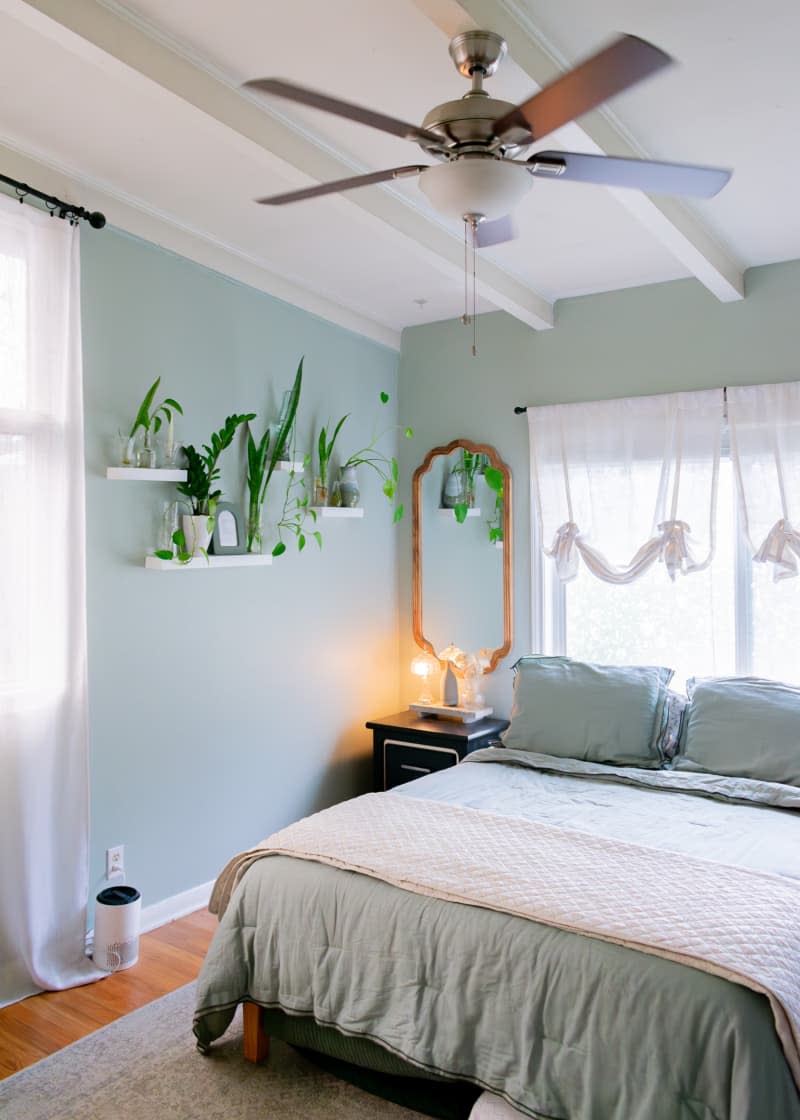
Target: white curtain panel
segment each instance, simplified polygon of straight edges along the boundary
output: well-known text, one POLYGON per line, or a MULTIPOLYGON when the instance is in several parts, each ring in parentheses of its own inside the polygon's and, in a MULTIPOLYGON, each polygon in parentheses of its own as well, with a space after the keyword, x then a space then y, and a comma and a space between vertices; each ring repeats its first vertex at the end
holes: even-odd
POLYGON ((0 520, 4 541, 0 556, 0 1006, 40 990, 69 987, 100 975, 84 955, 88 868, 87 706, 85 611, 84 495, 78 230, 65 222, 0 195, 0 520))
POLYGON ((728 388, 727 394, 731 447, 744 527, 755 561, 772 565, 774 581, 797 576, 800 557, 800 381, 787 383, 728 388))
POLYGON ((614 584, 630 583, 660 560, 670 578, 704 569, 713 558, 715 509, 723 417, 723 389, 706 391, 528 408, 531 462, 531 486, 542 551, 554 560, 558 578, 566 582, 577 576, 580 560, 595 577, 614 584))

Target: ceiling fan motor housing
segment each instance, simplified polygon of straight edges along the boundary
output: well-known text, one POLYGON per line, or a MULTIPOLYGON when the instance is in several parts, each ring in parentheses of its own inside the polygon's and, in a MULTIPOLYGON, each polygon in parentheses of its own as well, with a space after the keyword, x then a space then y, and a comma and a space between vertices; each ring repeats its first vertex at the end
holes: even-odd
MULTIPOLYGON (((496 138, 494 130, 495 121, 514 111, 515 106, 505 101, 488 97, 485 93, 476 94, 472 91, 460 99, 443 103, 430 110, 423 120, 422 128, 439 136, 449 148, 455 148, 454 154, 468 146, 474 145, 476 150, 487 150, 491 145, 496 147, 496 138)), ((521 130, 519 137, 511 136, 503 139, 502 152, 507 155, 516 155, 531 144, 530 134, 521 130)), ((424 150, 429 150, 424 141, 419 141, 424 150)), ((437 154, 434 148, 430 154, 437 154)))

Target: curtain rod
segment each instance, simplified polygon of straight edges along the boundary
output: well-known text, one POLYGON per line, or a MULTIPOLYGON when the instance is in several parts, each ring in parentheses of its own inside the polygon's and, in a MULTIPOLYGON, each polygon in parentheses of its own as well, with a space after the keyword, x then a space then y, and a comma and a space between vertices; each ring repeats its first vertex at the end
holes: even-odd
MULTIPOLYGON (((530 406, 515 406, 513 410, 516 415, 525 414, 530 406)), ((727 387, 723 385, 723 399, 724 403, 727 403, 727 387)))
POLYGON ((71 225, 75 225, 80 220, 86 220, 93 229, 102 229, 106 223, 106 217, 101 213, 96 211, 92 212, 53 196, 47 195, 24 183, 4 175, 0 173, 0 180, 14 188, 21 204, 25 200, 27 195, 31 195, 43 201, 51 215, 56 215, 60 218, 69 220, 71 225))

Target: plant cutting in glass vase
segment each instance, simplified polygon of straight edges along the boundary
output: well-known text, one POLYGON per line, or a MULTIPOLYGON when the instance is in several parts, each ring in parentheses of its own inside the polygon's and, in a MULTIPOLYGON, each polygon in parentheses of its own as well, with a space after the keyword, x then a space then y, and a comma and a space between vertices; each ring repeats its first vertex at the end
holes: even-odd
MULTIPOLYGON (((248 471, 247 475, 248 507, 247 552, 261 554, 263 547, 262 515, 268 487, 279 462, 283 461, 287 448, 293 445, 296 418, 302 387, 303 359, 301 357, 292 388, 285 393, 279 425, 268 426, 260 440, 256 442, 248 423, 247 450, 248 471)), ((291 470, 286 493, 295 486, 295 472, 291 470)))
POLYGON ((493 516, 488 522, 490 543, 502 543, 504 539, 503 522, 504 498, 504 480, 503 473, 496 468, 487 465, 484 472, 485 481, 495 496, 495 504, 493 516))
MULTIPOLYGON (((397 501, 399 478, 399 469, 396 457, 388 456, 377 447, 378 443, 392 431, 402 431, 405 437, 409 439, 413 438, 413 428, 397 425, 392 425, 378 432, 376 423, 371 440, 366 446, 351 454, 341 466, 340 476, 343 505, 358 504, 358 488, 355 479, 355 468, 361 465, 367 466, 374 470, 383 481, 383 493, 393 507, 393 522, 398 522, 404 515, 404 506, 397 501)), ((389 401, 388 393, 380 392, 380 403, 385 406, 389 401)))
POLYGON ((318 439, 318 455, 319 473, 315 478, 314 482, 313 505, 318 506, 324 506, 328 504, 328 476, 331 458, 335 443, 341 429, 349 414, 345 414, 337 423, 330 438, 327 437, 331 426, 321 428, 318 439))
POLYGON ((152 442, 152 436, 159 432, 162 425, 162 415, 167 420, 168 428, 166 453, 168 460, 172 458, 174 451, 174 412, 183 415, 182 406, 174 399, 166 396, 157 406, 153 404, 161 379, 159 376, 150 387, 141 403, 129 434, 126 438, 120 432, 122 465, 134 465, 151 468, 156 467, 156 454, 152 442), (140 428, 144 430, 144 446, 137 456, 134 451, 136 436, 140 428))
MULTIPOLYGON (((183 516, 182 521, 183 527, 172 536, 178 551, 177 560, 184 563, 198 554, 206 555, 213 530, 215 506, 221 495, 221 490, 213 486, 220 476, 219 460, 223 452, 231 446, 236 432, 241 425, 255 418, 255 413, 230 415, 220 430, 212 434, 210 444, 204 444, 201 454, 192 444, 184 447, 187 463, 187 480, 177 485, 178 491, 188 499, 190 513, 183 516)), ((170 550, 159 550, 154 554, 164 559, 174 559, 170 550)))
POLYGON ((462 458, 460 465, 453 469, 452 474, 459 477, 461 483, 459 499, 453 506, 455 517, 458 523, 463 523, 467 518, 469 509, 475 506, 475 480, 477 475, 484 467, 483 456, 479 453, 463 448, 461 452, 462 458))

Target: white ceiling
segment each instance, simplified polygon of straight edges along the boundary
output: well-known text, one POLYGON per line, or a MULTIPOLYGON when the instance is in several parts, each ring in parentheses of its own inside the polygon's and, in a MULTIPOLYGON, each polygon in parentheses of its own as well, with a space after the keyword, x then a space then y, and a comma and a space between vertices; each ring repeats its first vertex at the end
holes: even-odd
POLYGON ((538 145, 733 167, 732 182, 713 200, 691 203, 586 185, 538 180, 516 214, 520 237, 482 253, 479 264, 480 310, 504 308, 538 329, 552 325, 558 298, 695 276, 722 300, 741 298, 745 267, 800 257, 800 230, 795 199, 800 167, 796 117, 800 103, 794 56, 800 33, 800 6, 793 0, 706 0, 701 4, 640 0, 256 0, 0 0, 0 172, 22 178, 15 168, 35 168, 34 185, 106 211, 110 220, 393 346, 404 326, 460 315, 463 309, 463 230, 435 216, 413 179, 275 209, 255 205, 252 198, 345 175, 426 160, 414 144, 329 115, 244 94, 239 87, 248 78, 279 75, 418 123, 433 104, 457 98, 468 88, 446 53, 449 36, 470 26, 485 26, 507 36, 510 56, 488 86, 492 95, 517 102, 623 30, 650 39, 681 62, 538 145))

